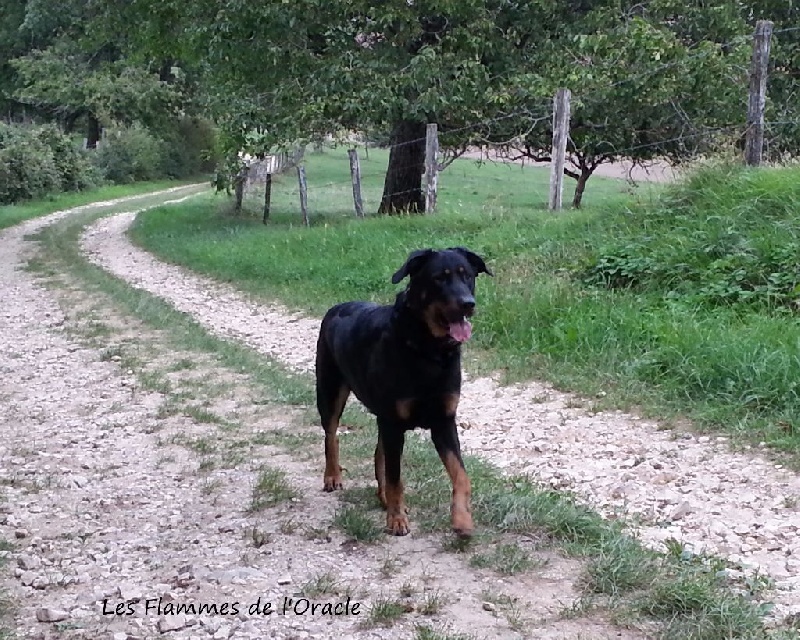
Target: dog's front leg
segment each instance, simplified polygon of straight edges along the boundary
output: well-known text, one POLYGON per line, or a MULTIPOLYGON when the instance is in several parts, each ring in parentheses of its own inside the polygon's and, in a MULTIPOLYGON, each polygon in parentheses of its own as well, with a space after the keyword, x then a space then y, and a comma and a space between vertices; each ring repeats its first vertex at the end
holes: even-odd
POLYGON ((463 464, 455 417, 449 417, 437 424, 431 426, 431 435, 433 442, 450 478, 452 486, 451 519, 453 531, 460 537, 470 537, 474 529, 471 511, 471 485, 463 464))
POLYGON ((401 477, 401 464, 405 438, 405 434, 402 426, 394 421, 382 420, 378 420, 380 443, 383 450, 383 461, 385 482, 383 487, 385 498, 387 530, 393 535, 402 536, 409 533, 409 523, 404 498, 404 489, 401 477))

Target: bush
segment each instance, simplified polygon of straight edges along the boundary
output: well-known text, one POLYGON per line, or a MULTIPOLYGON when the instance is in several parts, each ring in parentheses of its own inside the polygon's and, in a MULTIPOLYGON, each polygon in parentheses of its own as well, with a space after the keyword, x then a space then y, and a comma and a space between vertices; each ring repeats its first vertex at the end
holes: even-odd
POLYGON ((161 177, 165 154, 165 144, 140 125, 109 130, 94 153, 93 163, 104 179, 119 184, 125 184, 137 181, 153 180, 161 177))
POLYGON ((661 206, 651 211, 631 212, 628 227, 615 237, 612 243, 600 249, 578 276, 587 284, 614 289, 625 289, 662 296, 672 301, 681 300, 690 305, 718 306, 741 305, 796 311, 800 302, 800 227, 796 214, 800 202, 799 171, 795 168, 775 169, 758 171, 722 165, 701 170, 666 193, 661 206))
POLYGON ((38 198, 57 192, 82 190, 92 186, 98 181, 84 151, 55 125, 29 126, 0 124, 0 204, 10 204, 23 200, 38 198))
POLYGON ((80 191, 96 186, 99 179, 85 151, 55 125, 49 124, 35 129, 35 135, 39 140, 50 148, 54 155, 54 161, 60 177, 60 191, 80 191))
POLYGON ((32 129, 0 124, 0 204, 11 204, 22 200, 40 197, 60 190, 61 180, 53 151, 34 134, 32 129))

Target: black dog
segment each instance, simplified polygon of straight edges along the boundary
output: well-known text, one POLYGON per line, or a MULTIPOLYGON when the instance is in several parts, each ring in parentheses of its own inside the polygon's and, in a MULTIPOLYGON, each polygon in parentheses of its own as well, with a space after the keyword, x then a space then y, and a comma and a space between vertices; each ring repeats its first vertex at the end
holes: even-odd
POLYGON ((460 247, 439 251, 428 249, 413 252, 391 279, 395 285, 408 275, 411 281, 406 290, 398 294, 394 306, 381 306, 365 302, 348 302, 332 307, 323 318, 317 346, 316 367, 317 404, 325 436, 325 454, 324 491, 333 491, 342 487, 337 430, 342 412, 351 390, 378 420, 378 440, 375 452, 375 470, 378 497, 387 511, 387 528, 393 535, 406 535, 409 530, 401 478, 401 462, 406 430, 421 427, 430 430, 433 442, 452 482, 453 490, 451 509, 452 527, 458 535, 469 536, 473 529, 470 502, 471 487, 462 461, 455 417, 460 395, 461 379, 461 346, 471 335, 470 318, 475 310, 475 277, 481 273, 492 275, 481 257, 466 249, 460 247))

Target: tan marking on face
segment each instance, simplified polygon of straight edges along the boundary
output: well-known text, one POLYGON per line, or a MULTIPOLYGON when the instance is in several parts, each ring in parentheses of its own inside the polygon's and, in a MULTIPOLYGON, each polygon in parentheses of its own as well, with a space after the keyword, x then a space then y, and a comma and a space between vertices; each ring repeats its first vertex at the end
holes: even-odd
POLYGON ((460 397, 460 393, 452 393, 448 394, 445 394, 443 398, 445 414, 447 417, 451 417, 455 416, 459 402, 460 397))
POLYGON ((413 405, 413 399, 401 399, 396 402, 396 411, 399 418, 403 420, 409 420, 411 416, 413 405))
POLYGON ((437 311, 439 310, 437 305, 429 305, 423 312, 423 319, 427 326, 432 336, 438 338, 442 338, 448 336, 448 329, 442 326, 436 321, 437 311))

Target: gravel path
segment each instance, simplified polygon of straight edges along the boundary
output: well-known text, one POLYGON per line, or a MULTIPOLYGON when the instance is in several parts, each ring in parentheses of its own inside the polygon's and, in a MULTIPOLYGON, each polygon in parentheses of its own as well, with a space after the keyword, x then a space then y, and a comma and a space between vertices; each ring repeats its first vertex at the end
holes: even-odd
MULTIPOLYGON (((753 452, 733 454, 724 437, 699 436, 660 429, 657 423, 616 411, 593 413, 591 403, 536 382, 503 388, 490 378, 469 379, 463 387, 460 414, 463 447, 482 456, 509 472, 526 472, 557 488, 570 489, 608 515, 629 514, 640 523, 639 536, 653 545, 672 537, 697 550, 713 552, 772 576, 777 588, 775 598, 779 615, 800 613, 800 482, 797 475, 753 452)), ((100 220, 84 235, 83 247, 90 259, 133 285, 160 296, 219 335, 242 342, 300 371, 311 371, 318 320, 295 313, 278 304, 264 305, 233 289, 158 260, 131 244, 124 232, 135 215, 125 214, 100 220)))

